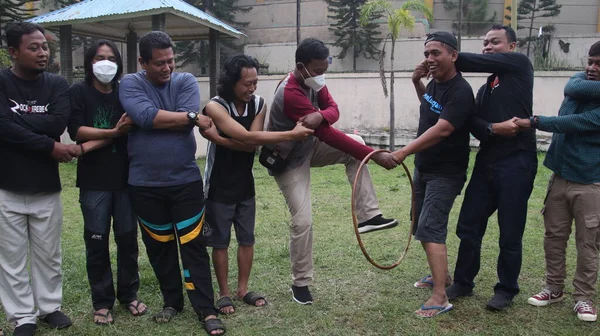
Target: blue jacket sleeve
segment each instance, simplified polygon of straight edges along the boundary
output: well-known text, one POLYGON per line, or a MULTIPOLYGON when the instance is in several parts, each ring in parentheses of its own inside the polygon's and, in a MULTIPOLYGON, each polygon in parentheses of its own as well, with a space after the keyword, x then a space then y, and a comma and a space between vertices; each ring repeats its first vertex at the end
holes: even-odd
POLYGON ((575 99, 588 100, 593 100, 600 101, 600 81, 588 80, 585 72, 579 72, 571 77, 567 83, 564 89, 564 94, 575 99))

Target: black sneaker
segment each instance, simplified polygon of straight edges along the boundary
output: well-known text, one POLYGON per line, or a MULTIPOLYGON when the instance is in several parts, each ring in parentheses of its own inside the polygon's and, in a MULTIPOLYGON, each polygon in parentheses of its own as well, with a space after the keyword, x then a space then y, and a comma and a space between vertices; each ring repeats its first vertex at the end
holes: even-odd
POLYGON ((16 336, 32 336, 35 334, 36 330, 36 325, 34 324, 22 324, 14 329, 14 331, 13 335, 16 336))
POLYGON ((466 286, 460 283, 454 282, 453 284, 446 288, 446 294, 448 298, 449 302, 455 300, 460 297, 465 297, 474 295, 472 287, 466 286))
POLYGON ((507 308, 512 302, 512 297, 508 296, 505 294, 499 293, 495 293, 493 297, 491 299, 486 305, 486 309, 492 311, 501 311, 507 308))
POLYGON ((297 286, 292 285, 291 288, 293 295, 293 300, 298 303, 305 305, 313 303, 313 299, 309 290, 308 286, 297 287, 297 286))
POLYGON ((359 233, 364 233, 378 230, 383 229, 395 227, 398 223, 396 219, 389 219, 385 218, 380 214, 364 222, 358 224, 358 229, 359 233))
POLYGON ((60 311, 56 311, 50 314, 49 314, 42 318, 42 321, 46 323, 51 327, 57 329, 63 329, 68 327, 72 325, 72 323, 70 319, 65 314, 60 311))

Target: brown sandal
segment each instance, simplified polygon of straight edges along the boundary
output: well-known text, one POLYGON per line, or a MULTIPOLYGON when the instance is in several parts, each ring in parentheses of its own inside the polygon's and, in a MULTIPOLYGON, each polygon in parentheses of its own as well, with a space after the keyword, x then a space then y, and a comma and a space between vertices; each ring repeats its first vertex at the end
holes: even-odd
POLYGON ((142 302, 144 301, 137 299, 134 300, 126 304, 122 304, 122 306, 130 312, 132 316, 138 317, 144 315, 148 310, 148 308, 147 305, 145 309, 140 311, 139 306, 144 303, 142 302), (136 309, 134 310, 138 313, 133 313, 132 309, 136 309), (137 301, 137 305, 133 303, 137 301))

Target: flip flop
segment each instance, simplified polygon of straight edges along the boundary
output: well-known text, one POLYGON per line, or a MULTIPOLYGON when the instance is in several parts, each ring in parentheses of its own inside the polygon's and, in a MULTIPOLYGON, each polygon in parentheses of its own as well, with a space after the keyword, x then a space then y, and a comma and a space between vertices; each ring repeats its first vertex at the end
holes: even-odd
POLYGON ((223 296, 216 301, 216 306, 220 313, 227 315, 232 314, 235 312, 235 306, 234 306, 233 302, 229 296, 223 296), (234 310, 234 311, 230 313, 226 313, 221 310, 222 309, 226 307, 232 307, 234 310))
POLYGON ((265 297, 255 292, 251 291, 250 290, 243 298, 243 302, 244 302, 249 305, 253 306, 258 307, 262 307, 267 304, 265 297), (264 302, 265 302, 263 306, 256 306, 256 302, 260 300, 264 300, 264 302))
POLYGON ((433 288, 434 284, 431 275, 427 275, 420 280, 414 283, 414 287, 416 288, 423 289, 428 289, 433 288), (429 286, 419 286, 419 284, 425 284, 429 286))
POLYGON ((148 307, 147 307, 143 310, 139 309, 141 304, 143 304, 142 300, 136 299, 126 304, 122 304, 122 306, 130 312, 132 316, 138 317, 143 315, 148 311, 148 307), (136 313, 133 312, 132 309, 134 309, 138 312, 136 313), (137 305, 133 303, 137 301, 137 305))
POLYGON ((448 312, 453 309, 453 305, 450 303, 446 306, 425 306, 423 303, 420 308, 422 310, 438 310, 438 312, 431 316, 426 316, 420 315, 416 313, 417 317, 424 318, 431 318, 444 313, 448 312))
POLYGON ((107 322, 95 321, 93 322, 97 325, 103 326, 107 326, 113 324, 114 322, 114 318, 112 315, 110 310, 108 310, 105 314, 98 311, 94 312, 93 315, 95 318, 96 316, 104 318, 107 322), (112 319, 110 322, 109 320, 109 316, 113 318, 112 319))
POLYGON ((171 307, 162 308, 164 309, 151 317, 158 323, 166 323, 170 322, 173 317, 178 313, 178 311, 171 307))
POLYGON ((222 333, 216 335, 223 335, 227 332, 223 323, 220 319, 215 317, 211 319, 205 320, 203 322, 205 330, 209 335, 212 335, 211 332, 219 329, 223 331, 222 333))

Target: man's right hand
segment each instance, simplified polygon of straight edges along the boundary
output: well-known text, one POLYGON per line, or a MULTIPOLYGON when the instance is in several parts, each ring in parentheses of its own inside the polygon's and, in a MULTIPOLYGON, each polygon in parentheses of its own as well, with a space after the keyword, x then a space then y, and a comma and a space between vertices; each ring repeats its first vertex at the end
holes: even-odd
POLYGON ((397 165, 391 153, 383 152, 379 152, 371 157, 371 158, 374 162, 388 170, 395 168, 397 165))
POLYGON ((63 144, 59 142, 55 142, 51 155, 54 159, 60 162, 70 162, 73 158, 78 156, 76 153, 80 151, 79 146, 75 145, 69 145, 63 144))
POLYGON ((500 123, 496 123, 492 124, 492 129, 494 137, 497 135, 505 137, 513 137, 519 132, 520 128, 515 122, 520 119, 514 116, 513 118, 500 123))
POLYGON ((309 128, 305 127, 302 122, 298 122, 295 127, 292 131, 293 135, 293 140, 303 140, 305 139, 314 133, 314 130, 309 128))
POLYGON ((415 67, 415 70, 413 71, 412 78, 413 83, 420 81, 422 77, 423 78, 428 77, 429 73, 429 68, 425 60, 415 67))
POLYGON ((212 125, 212 120, 210 117, 200 114, 197 117, 197 119, 195 125, 199 127, 200 131, 204 131, 209 129, 212 125))

